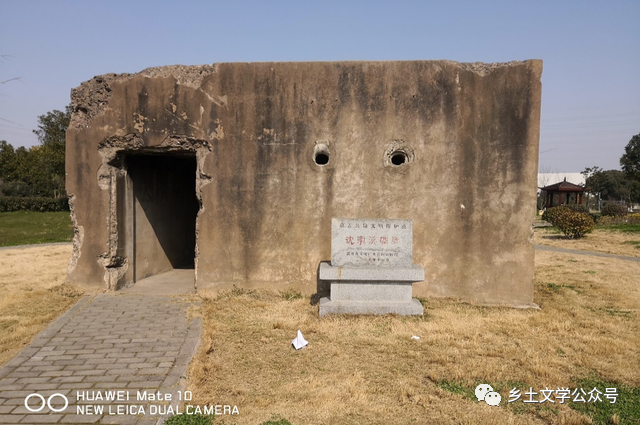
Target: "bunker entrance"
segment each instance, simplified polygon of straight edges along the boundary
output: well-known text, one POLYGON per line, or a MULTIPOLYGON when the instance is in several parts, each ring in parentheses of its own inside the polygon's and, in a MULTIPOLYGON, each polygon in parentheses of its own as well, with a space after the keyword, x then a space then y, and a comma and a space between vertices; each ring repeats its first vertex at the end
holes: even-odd
POLYGON ((176 152, 156 154, 140 153, 124 154, 125 180, 118 185, 119 206, 118 211, 118 254, 129 259, 129 266, 118 286, 122 288, 148 277, 176 269, 193 269, 196 243, 196 221, 199 205, 196 195, 196 158, 193 152, 176 152))

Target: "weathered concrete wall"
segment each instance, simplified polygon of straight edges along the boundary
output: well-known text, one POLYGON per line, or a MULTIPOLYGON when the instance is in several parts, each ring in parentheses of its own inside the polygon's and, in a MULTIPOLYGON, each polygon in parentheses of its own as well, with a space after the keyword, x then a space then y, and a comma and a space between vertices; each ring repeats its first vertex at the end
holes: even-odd
POLYGON ((81 234, 69 273, 69 281, 114 287, 124 279, 131 262, 118 239, 117 198, 128 171, 121 163, 124 152, 189 152, 197 156, 196 190, 201 206, 197 219, 197 287, 261 286, 275 288, 293 287, 315 293, 318 263, 330 259, 331 217, 412 219, 414 224, 414 262, 425 267, 426 281, 413 286, 416 296, 451 296, 494 304, 530 304, 533 299, 533 246, 531 240, 531 216, 535 210, 542 64, 540 60, 498 64, 464 64, 447 61, 303 63, 235 63, 196 67, 166 67, 150 69, 134 75, 105 75, 84 83, 72 93, 74 113, 67 135, 67 189, 74 197, 74 218, 81 234), (319 152, 329 155, 327 165, 316 165, 313 156, 319 152), (397 167, 390 159, 397 152, 408 161, 397 167))

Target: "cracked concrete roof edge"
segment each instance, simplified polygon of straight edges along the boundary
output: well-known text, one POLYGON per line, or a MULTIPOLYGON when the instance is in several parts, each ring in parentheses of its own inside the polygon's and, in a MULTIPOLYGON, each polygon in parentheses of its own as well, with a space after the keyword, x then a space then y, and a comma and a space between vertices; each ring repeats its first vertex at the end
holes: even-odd
POLYGON ((71 103, 73 111, 70 127, 77 129, 87 127, 92 121, 95 116, 100 114, 109 103, 111 91, 110 84, 114 82, 125 82, 131 79, 141 76, 149 78, 166 78, 173 77, 177 84, 197 89, 201 87, 203 79, 207 76, 216 73, 219 66, 225 65, 260 65, 265 66, 274 65, 284 65, 293 66, 302 64, 327 65, 364 65, 375 66, 379 65, 420 63, 429 64, 439 64, 455 66, 483 77, 498 69, 506 67, 530 65, 540 76, 542 71, 542 59, 535 59, 517 60, 505 62, 463 62, 440 59, 438 60, 381 60, 371 61, 361 60, 339 61, 290 61, 276 62, 272 61, 258 62, 219 62, 210 64, 194 65, 166 65, 146 68, 136 73, 107 73, 96 76, 82 83, 71 90, 71 103), (81 99, 88 99, 96 103, 93 107, 85 108, 80 107, 81 99))
MULTIPOLYGON (((132 73, 106 73, 97 75, 90 79, 82 82, 81 84, 89 83, 96 79, 124 80, 140 76, 165 78, 169 76, 175 76, 176 73, 157 72, 160 71, 175 71, 182 72, 191 70, 193 71, 204 70, 208 73, 215 73, 219 65, 254 65, 285 64, 289 65, 304 64, 337 64, 352 65, 363 64, 378 65, 393 63, 444 63, 459 66, 466 70, 477 72, 481 69, 493 69, 510 66, 519 65, 524 65, 531 62, 543 62, 539 59, 532 58, 530 59, 516 60, 504 62, 484 62, 480 61, 472 62, 465 62, 443 59, 393 60, 357 60, 335 61, 268 61, 224 62, 216 62, 209 64, 186 65, 180 64, 164 65, 148 67, 138 72, 132 73)), ((184 83, 179 80, 178 83, 184 83)))

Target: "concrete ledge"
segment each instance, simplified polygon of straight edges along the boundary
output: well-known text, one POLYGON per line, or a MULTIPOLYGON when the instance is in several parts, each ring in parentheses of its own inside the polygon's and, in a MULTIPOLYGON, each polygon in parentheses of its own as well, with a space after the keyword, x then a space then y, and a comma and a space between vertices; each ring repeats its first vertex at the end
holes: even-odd
POLYGON ((410 267, 337 267, 331 266, 329 262, 321 262, 319 270, 319 276, 320 280, 337 281, 342 281, 346 280, 355 281, 385 281, 408 282, 419 282, 425 280, 424 269, 419 265, 413 265, 410 267))
POLYGON ((407 301, 394 302, 384 301, 332 301, 326 297, 320 300, 319 305, 319 316, 324 316, 330 314, 370 314, 374 315, 395 314, 406 316, 407 315, 422 315, 424 308, 418 300, 414 299, 407 301))

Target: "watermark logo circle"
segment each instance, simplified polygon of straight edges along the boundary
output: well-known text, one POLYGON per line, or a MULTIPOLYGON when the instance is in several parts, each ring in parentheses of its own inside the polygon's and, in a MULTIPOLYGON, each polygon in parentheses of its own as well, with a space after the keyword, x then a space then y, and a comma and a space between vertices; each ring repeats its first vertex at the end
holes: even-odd
POLYGON ((41 395, 37 393, 32 393, 26 397, 24 402, 25 408, 31 412, 37 413, 43 410, 45 406, 49 407, 50 411, 58 413, 63 412, 68 406, 69 402, 67 397, 63 394, 59 393, 55 393, 51 395, 46 399, 41 395), (29 405, 29 400, 34 397, 40 398, 42 404, 38 409, 32 409, 29 405), (56 408, 52 406, 52 400, 56 397, 61 397, 64 401, 64 406, 61 408, 56 408))
POLYGON ((68 407, 69 401, 67 397, 63 394, 59 393, 54 393, 49 397, 47 401, 47 405, 52 412, 54 412, 58 413, 63 411, 68 407), (65 406, 60 409, 55 409, 51 404, 51 400, 57 396, 61 397, 64 401, 64 405, 65 406))
POLYGON ((37 393, 32 393, 26 397, 24 402, 25 408, 31 412, 40 412, 45 407, 46 403, 46 402, 45 398, 41 395, 37 393), (36 397, 40 399, 42 404, 39 409, 33 409, 29 406, 28 402, 32 397, 36 397))

